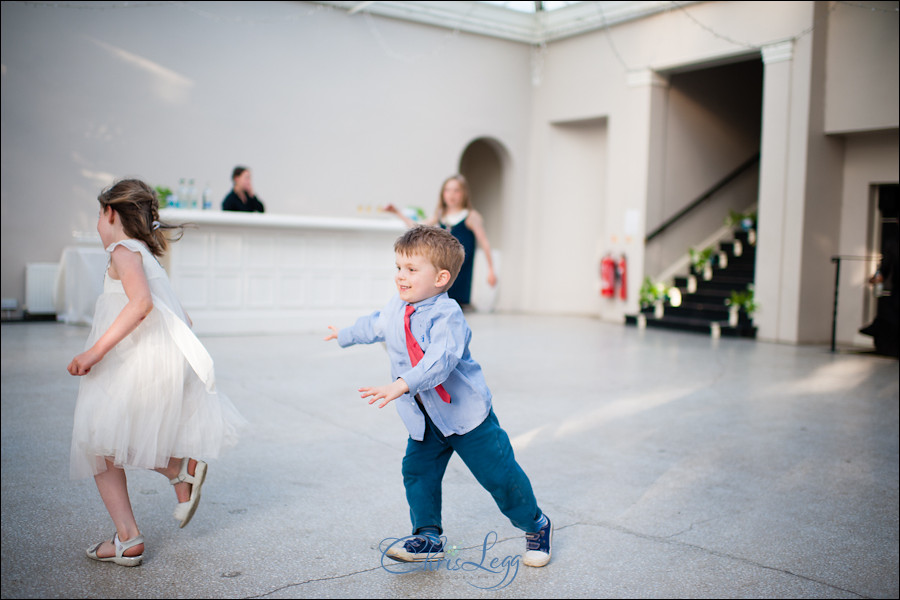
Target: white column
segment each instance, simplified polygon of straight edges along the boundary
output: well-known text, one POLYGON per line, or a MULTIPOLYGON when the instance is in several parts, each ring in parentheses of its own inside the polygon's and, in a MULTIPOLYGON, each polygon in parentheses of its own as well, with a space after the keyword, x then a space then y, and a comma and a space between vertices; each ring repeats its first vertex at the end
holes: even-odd
POLYGON ((639 312, 639 293, 645 270, 645 250, 644 240, 648 207, 661 202, 664 173, 666 104, 669 79, 652 70, 645 69, 628 73, 626 81, 628 86, 628 107, 618 113, 629 120, 624 124, 618 118, 617 140, 611 140, 610 147, 616 149, 615 156, 610 156, 610 187, 606 211, 607 216, 608 244, 615 238, 628 259, 627 304, 615 303, 615 314, 603 315, 607 319, 619 320, 626 313, 639 312), (629 150, 620 154, 623 147, 629 150))
POLYGON ((756 255, 755 296, 761 308, 755 318, 759 339, 776 341, 794 338, 797 332, 787 332, 789 307, 782 300, 798 297, 798 284, 785 276, 793 271, 785 263, 790 261, 789 254, 799 257, 799 240, 792 234, 796 232, 789 220, 798 216, 789 214, 788 186, 792 137, 791 128, 791 94, 793 45, 790 41, 762 48, 764 68, 758 222, 758 234, 756 255))

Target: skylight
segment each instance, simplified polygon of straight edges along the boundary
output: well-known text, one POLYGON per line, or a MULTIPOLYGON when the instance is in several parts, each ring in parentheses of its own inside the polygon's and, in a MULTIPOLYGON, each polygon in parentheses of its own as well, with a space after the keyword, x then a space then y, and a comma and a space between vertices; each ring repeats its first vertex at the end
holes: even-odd
POLYGON ((500 1, 482 0, 482 3, 489 4, 520 12, 529 13, 534 13, 539 10, 550 11, 571 5, 580 3, 580 1, 500 1))
MULTIPOLYGON (((318 4, 325 4, 345 10, 352 15, 367 14, 418 22, 441 27, 531 44, 540 44, 633 20, 671 9, 674 3, 670 0, 550 1, 478 1, 464 0, 437 2, 433 1, 397 0, 364 1, 358 0, 319 0, 318 4)), ((699 0, 683 0, 677 4, 683 7, 699 0)))

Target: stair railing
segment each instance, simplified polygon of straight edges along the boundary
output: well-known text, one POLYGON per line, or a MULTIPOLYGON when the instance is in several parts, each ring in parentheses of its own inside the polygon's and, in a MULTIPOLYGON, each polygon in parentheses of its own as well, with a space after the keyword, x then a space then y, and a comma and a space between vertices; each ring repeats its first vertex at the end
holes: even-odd
POLYGON ((871 262, 877 264, 881 257, 880 255, 868 256, 851 256, 845 255, 843 256, 837 255, 831 257, 831 262, 835 263, 835 279, 832 324, 831 347, 831 352, 834 353, 836 348, 836 335, 840 274, 841 260, 871 262))
POLYGON ((649 242, 675 223, 704 203, 712 197, 720 190, 732 181, 760 162, 760 153, 758 152, 712 186, 704 193, 696 199, 673 215, 645 236, 645 243, 649 242))

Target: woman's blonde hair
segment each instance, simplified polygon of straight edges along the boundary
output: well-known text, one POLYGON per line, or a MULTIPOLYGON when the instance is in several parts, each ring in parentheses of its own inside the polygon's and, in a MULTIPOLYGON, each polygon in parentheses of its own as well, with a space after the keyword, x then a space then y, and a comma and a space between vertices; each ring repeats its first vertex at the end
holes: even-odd
POLYGON ((446 209, 444 201, 444 189, 449 182, 454 180, 458 182, 463 192, 463 209, 472 209, 469 185, 465 177, 460 174, 455 174, 445 179, 440 189, 439 197, 435 214, 438 220, 442 218, 446 209))

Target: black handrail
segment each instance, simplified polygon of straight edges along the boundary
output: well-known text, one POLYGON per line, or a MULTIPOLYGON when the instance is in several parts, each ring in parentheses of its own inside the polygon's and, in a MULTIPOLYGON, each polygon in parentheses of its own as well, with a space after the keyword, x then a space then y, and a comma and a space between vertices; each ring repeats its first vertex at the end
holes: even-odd
POLYGON ((677 221, 706 201, 722 188, 759 162, 761 153, 757 153, 715 184, 706 192, 663 223, 646 236, 645 243, 649 242, 677 221))

